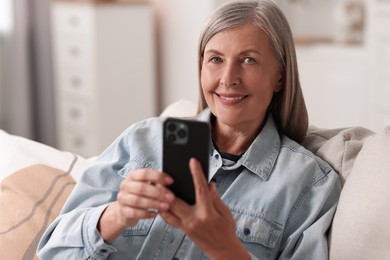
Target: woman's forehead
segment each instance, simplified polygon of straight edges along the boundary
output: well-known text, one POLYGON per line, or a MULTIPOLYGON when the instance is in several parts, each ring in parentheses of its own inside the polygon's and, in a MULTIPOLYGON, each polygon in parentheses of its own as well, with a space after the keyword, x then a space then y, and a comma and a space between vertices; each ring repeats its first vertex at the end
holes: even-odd
POLYGON ((206 44, 205 48, 205 52, 210 49, 226 47, 234 48, 253 49, 265 48, 269 48, 269 40, 267 34, 263 30, 256 26, 249 24, 245 24, 243 25, 225 29, 213 35, 210 39, 206 44))

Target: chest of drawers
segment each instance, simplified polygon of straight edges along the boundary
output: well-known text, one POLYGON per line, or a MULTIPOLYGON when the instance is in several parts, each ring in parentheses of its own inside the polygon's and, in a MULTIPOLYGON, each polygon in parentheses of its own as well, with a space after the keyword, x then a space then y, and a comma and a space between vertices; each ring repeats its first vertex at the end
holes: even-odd
POLYGON ((106 147, 127 127, 136 121, 155 115, 157 109, 156 100, 154 35, 152 9, 148 4, 140 4, 87 1, 53 1, 51 7, 53 55, 54 61, 57 119, 57 138, 58 148, 74 152, 87 157, 99 154, 106 147))

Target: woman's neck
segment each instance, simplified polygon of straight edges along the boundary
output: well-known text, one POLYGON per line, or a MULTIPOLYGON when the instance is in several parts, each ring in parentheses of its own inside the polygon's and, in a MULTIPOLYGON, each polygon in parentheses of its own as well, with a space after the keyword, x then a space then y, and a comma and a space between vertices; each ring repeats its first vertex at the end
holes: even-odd
POLYGON ((263 127, 266 119, 259 125, 236 127, 232 127, 228 125, 220 123, 216 118, 213 123, 213 139, 214 143, 218 146, 219 150, 228 153, 236 155, 241 155, 247 150, 263 127))

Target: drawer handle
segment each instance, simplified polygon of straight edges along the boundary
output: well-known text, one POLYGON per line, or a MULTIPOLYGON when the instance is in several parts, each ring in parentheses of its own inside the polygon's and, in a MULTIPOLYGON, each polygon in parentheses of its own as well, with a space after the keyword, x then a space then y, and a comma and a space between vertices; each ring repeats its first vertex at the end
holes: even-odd
POLYGON ((74 145, 78 148, 83 147, 84 145, 84 141, 82 137, 75 137, 74 139, 73 137, 73 141, 72 139, 74 145))
POLYGON ((71 26, 75 27, 79 25, 79 18, 76 16, 73 16, 69 17, 68 21, 71 26))
POLYGON ((71 47, 69 51, 71 55, 71 56, 76 57, 78 57, 80 53, 79 49, 76 47, 71 47))
POLYGON ((71 86, 76 89, 77 89, 81 86, 81 82, 82 83, 80 78, 75 76, 74 78, 73 76, 70 80, 71 86))
POLYGON ((73 119, 77 119, 80 117, 80 113, 81 114, 79 109, 77 108, 71 108, 69 111, 70 117, 73 119))

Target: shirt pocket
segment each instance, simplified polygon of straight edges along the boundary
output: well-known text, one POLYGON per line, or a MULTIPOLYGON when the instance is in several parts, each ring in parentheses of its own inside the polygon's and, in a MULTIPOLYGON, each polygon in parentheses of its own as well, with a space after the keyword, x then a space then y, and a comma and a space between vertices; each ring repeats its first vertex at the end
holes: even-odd
MULTIPOLYGON (((128 248, 131 248, 131 252, 140 252, 144 246, 145 242, 148 238, 148 235, 151 229, 154 219, 143 219, 138 222, 136 226, 126 228, 118 239, 114 241, 113 246, 120 252, 130 252, 128 248)), ((127 259, 129 259, 122 256, 117 259, 127 259)), ((135 255, 134 257, 129 258, 130 259, 136 259, 135 255)))
POLYGON ((148 234, 151 227, 153 223, 154 219, 142 219, 144 220, 140 220, 134 227, 130 227, 126 228, 122 233, 123 238, 124 237, 139 236, 145 236, 148 234))
POLYGON ((280 224, 268 218, 265 214, 259 213, 248 212, 238 211, 233 210, 232 213, 235 219, 236 223, 236 234, 242 242, 245 247, 254 255, 260 257, 268 258, 274 251, 282 234, 283 230, 283 226, 280 224))

